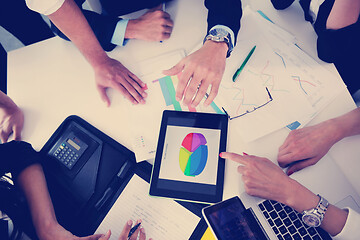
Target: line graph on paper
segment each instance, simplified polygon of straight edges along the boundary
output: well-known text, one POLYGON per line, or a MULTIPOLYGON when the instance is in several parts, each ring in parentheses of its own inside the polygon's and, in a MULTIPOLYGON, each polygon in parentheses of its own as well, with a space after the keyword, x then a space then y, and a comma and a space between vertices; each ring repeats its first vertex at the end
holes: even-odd
MULTIPOLYGON (((296 86, 300 91, 307 99, 311 104, 314 108, 320 102, 322 97, 324 96, 324 92, 326 88, 326 82, 321 81, 325 78, 320 75, 326 73, 324 69, 317 63, 312 59, 307 56, 302 56, 294 54, 290 55, 283 52, 280 48, 276 48, 275 51, 277 55, 281 58, 283 62, 286 66, 286 70, 290 76, 292 81, 296 84, 296 86)), ((302 50, 296 49, 292 49, 295 50, 301 51, 302 50)), ((303 55, 305 54, 301 52, 303 55)))
MULTIPOLYGON (((295 84, 289 81, 291 77, 286 72, 284 60, 272 52, 272 58, 261 58, 260 61, 254 61, 244 68, 235 83, 221 84, 220 87, 219 94, 223 100, 224 109, 227 111, 230 116, 240 115, 261 105, 269 101, 269 96, 266 90, 266 87, 268 89, 274 99, 283 99, 288 97, 296 91, 295 84)), ((269 106, 273 104, 270 102, 269 106)))

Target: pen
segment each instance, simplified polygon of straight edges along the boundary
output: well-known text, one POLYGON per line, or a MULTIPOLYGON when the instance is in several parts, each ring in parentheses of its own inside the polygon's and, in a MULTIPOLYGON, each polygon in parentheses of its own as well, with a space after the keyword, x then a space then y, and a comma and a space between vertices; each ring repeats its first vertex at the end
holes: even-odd
POLYGON ((135 225, 135 226, 131 228, 129 233, 128 236, 128 240, 130 239, 130 238, 138 228, 140 226, 141 222, 135 225))
MULTIPOLYGON (((165 12, 166 8, 165 7, 165 3, 162 3, 162 11, 165 12)), ((164 42, 162 41, 161 39, 160 43, 164 42)))
POLYGON ((119 182, 126 174, 128 170, 131 166, 132 165, 128 163, 130 162, 125 162, 117 174, 115 179, 112 183, 106 190, 101 198, 99 199, 95 205, 96 210, 100 210, 103 206, 110 198, 116 189, 116 187, 119 182))
POLYGON ((249 53, 239 68, 238 68, 233 76, 232 80, 233 80, 234 83, 236 79, 240 73, 243 69, 246 64, 252 55, 256 47, 257 46, 254 46, 249 53))

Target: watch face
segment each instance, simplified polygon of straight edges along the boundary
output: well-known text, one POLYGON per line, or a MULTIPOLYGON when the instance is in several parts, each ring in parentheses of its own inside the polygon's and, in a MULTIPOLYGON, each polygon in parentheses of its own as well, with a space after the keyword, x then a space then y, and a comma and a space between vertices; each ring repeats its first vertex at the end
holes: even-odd
POLYGON ((319 217, 313 214, 309 213, 302 216, 302 218, 303 222, 307 225, 311 227, 316 227, 320 226, 321 222, 319 217))
POLYGON ((220 28, 217 29, 214 29, 211 31, 210 32, 211 35, 215 36, 219 39, 223 38, 223 37, 227 36, 228 33, 226 33, 228 32, 220 28))

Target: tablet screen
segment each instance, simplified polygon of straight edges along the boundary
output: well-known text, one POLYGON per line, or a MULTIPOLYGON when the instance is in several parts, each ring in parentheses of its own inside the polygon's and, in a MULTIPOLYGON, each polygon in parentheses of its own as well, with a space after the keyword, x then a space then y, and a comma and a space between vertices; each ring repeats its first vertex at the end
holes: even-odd
MULTIPOLYGON (((209 116, 198 114, 187 113, 183 116, 169 117, 162 123, 162 127, 159 138, 159 144, 156 156, 152 182, 152 187, 158 191, 154 195, 166 196, 174 198, 187 199, 193 197, 191 200, 202 199, 206 199, 205 195, 214 197, 221 192, 219 187, 223 182, 223 165, 219 163, 219 153, 225 150, 225 146, 221 146, 221 141, 226 143, 226 133, 224 142, 222 138, 224 134, 222 128, 224 124, 220 119, 227 118, 224 116, 220 117, 215 114, 208 114, 209 116), (219 176, 219 164, 221 167, 219 176)), ((150 195, 155 192, 150 191, 150 195)))

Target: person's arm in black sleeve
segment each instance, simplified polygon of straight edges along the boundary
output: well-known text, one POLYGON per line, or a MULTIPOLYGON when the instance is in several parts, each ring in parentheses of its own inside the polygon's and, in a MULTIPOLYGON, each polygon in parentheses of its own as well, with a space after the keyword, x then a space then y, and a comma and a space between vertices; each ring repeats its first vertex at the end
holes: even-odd
POLYGON ((209 30, 216 25, 223 25, 229 27, 233 32, 235 37, 234 42, 234 46, 236 42, 236 37, 240 28, 240 22, 242 15, 242 8, 240 0, 225 0, 221 1, 217 0, 205 0, 205 5, 208 10, 208 16, 207 18, 208 26, 207 30, 209 30))
POLYGON ((271 0, 271 2, 274 8, 278 10, 282 10, 287 8, 295 1, 293 0, 271 0))
POLYGON ((330 0, 324 2, 320 7, 317 19, 314 25, 315 30, 318 35, 317 45, 319 58, 327 62, 336 62, 343 59, 350 58, 356 59, 360 51, 359 41, 360 39, 360 23, 359 19, 360 7, 360 0, 351 1, 347 0, 342 1, 330 0))
POLYGON ((22 141, 11 141, 11 142, 0 144, 0 174, 2 175, 6 173, 12 173, 14 179, 16 179, 19 174, 26 168, 31 165, 38 163, 40 159, 39 154, 34 150, 30 144, 22 141))

